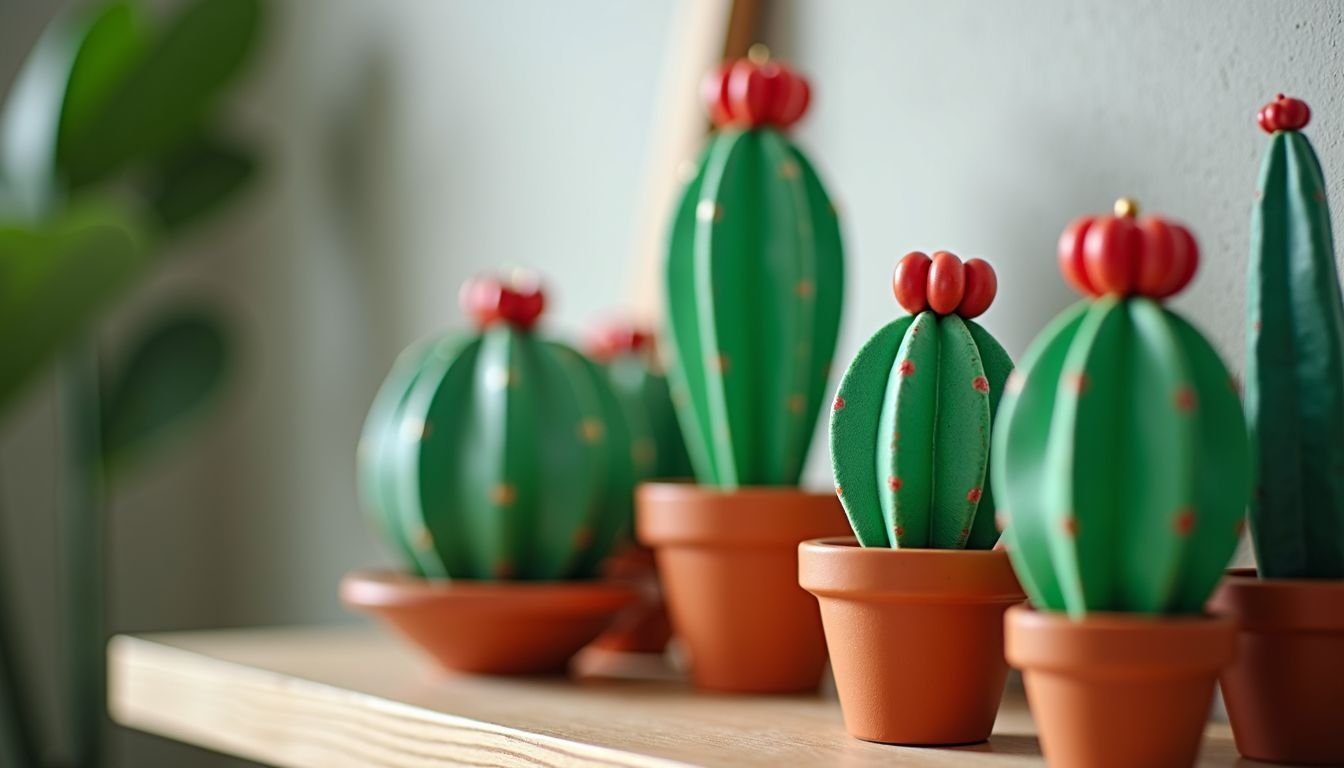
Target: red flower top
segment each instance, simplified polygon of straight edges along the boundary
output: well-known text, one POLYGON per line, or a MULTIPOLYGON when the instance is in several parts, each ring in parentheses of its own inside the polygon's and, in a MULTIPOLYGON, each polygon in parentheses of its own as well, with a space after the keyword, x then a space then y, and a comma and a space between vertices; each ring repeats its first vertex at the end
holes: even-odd
POLYGON ((789 128, 804 115, 810 100, 810 89, 807 81, 784 63, 771 60, 762 47, 754 46, 750 57, 727 62, 706 77, 703 88, 709 114, 716 128, 732 125, 750 128, 769 126, 783 130, 789 128))
POLYGON ((1198 247, 1191 233, 1184 226, 1154 215, 1139 220, 1137 205, 1132 200, 1122 199, 1116 203, 1114 215, 1084 216, 1071 223, 1061 235, 1058 248, 1060 269, 1067 282, 1084 295, 1099 296, 1108 294, 1137 295, 1160 300, 1175 294, 1188 285, 1198 266, 1198 247))

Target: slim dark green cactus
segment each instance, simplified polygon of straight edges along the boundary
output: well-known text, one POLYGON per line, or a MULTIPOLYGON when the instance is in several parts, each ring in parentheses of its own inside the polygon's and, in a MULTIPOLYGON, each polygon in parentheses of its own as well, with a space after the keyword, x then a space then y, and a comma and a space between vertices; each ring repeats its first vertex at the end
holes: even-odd
POLYGON ((1198 263, 1196 245, 1184 228, 1155 217, 1135 222, 1132 205, 1125 205, 1118 216, 1081 219, 1062 238, 1060 255, 1066 277, 1094 299, 1071 308, 1049 325, 1031 345, 1002 402, 993 445, 992 480, 1005 524, 1004 540, 1022 584, 1037 607, 1081 617, 1092 611, 1155 613, 1199 613, 1237 545, 1249 490, 1250 454, 1244 419, 1230 375, 1209 343, 1189 323, 1157 302, 1183 288, 1198 263))
POLYGON ((483 279, 464 289, 464 300, 482 331, 465 339, 441 338, 414 345, 397 362, 371 407, 360 448, 360 491, 380 530, 415 572, 430 578, 553 580, 593 576, 629 521, 634 478, 629 436, 618 402, 598 367, 568 346, 538 338, 531 329, 544 304, 539 290, 525 291, 483 279))
POLYGON ((722 487, 797 484, 817 422, 838 335, 843 281, 842 247, 836 213, 810 163, 781 131, 801 116, 807 104, 807 84, 780 64, 745 60, 730 64, 710 82, 711 109, 718 125, 678 206, 672 229, 667 270, 670 341, 674 352, 669 371, 679 417, 699 481, 722 487))
POLYGON ((1335 260, 1325 179, 1310 141, 1299 131, 1311 117, 1305 102, 1280 96, 1260 111, 1259 122, 1272 138, 1260 172, 1258 195, 1251 222, 1246 390, 1246 411, 1258 458, 1259 486, 1249 510, 1259 572, 1263 577, 1344 579, 1344 310, 1335 260))
MULTIPOLYGON (((968 261, 962 273, 971 278, 973 289, 947 299, 946 313, 926 307, 924 277, 929 271, 929 257, 917 252, 905 256, 896 272, 897 297, 911 314, 891 322, 867 341, 846 371, 833 405, 830 426, 831 455, 836 488, 859 542, 864 546, 907 548, 988 549, 998 540, 992 495, 987 483, 992 420, 1013 361, 989 333, 971 319, 988 308, 996 286, 992 269, 982 260, 968 261)), ((963 265, 950 254, 938 253, 937 263, 961 270, 963 265)))

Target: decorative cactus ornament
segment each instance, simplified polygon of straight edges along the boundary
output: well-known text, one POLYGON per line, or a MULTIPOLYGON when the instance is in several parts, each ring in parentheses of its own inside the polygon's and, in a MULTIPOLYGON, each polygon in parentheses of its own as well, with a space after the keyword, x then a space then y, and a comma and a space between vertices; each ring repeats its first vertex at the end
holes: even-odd
POLYGON ((1258 113, 1258 123, 1271 137, 1260 175, 1257 200, 1251 222, 1246 400, 1248 423, 1257 449, 1259 488, 1251 502, 1250 519, 1260 575, 1270 578, 1344 578, 1344 309, 1336 267, 1325 179, 1310 141, 1299 131, 1309 123, 1310 111, 1305 102, 1280 95, 1258 113))
POLYGON ((683 479, 692 476, 690 461, 673 406, 667 380, 657 365, 653 334, 628 324, 612 324, 597 328, 590 336, 585 351, 600 367, 621 404, 630 431, 631 449, 636 482, 657 479, 683 479))
POLYGON ((749 485, 793 485, 798 482, 825 394, 830 363, 838 337, 843 279, 842 246, 836 213, 810 163, 783 133, 804 113, 810 97, 806 82, 784 65, 760 56, 730 63, 707 80, 706 93, 716 127, 679 204, 672 227, 666 277, 672 357, 669 372, 682 429, 699 481, 728 489, 749 485))
POLYGON ((556 580, 593 576, 630 519, 634 473, 627 427, 619 403, 600 369, 573 349, 538 337, 532 330, 545 305, 544 295, 536 284, 477 279, 464 286, 461 299, 479 331, 465 338, 436 338, 410 347, 397 362, 371 407, 360 445, 359 476, 362 497, 377 525, 414 572, 432 578, 556 580))
POLYGON ((880 329, 861 349, 842 378, 830 420, 831 453, 836 489, 861 545, 880 547, 989 549, 998 539, 991 489, 987 485, 992 421, 1013 362, 996 340, 972 319, 987 310, 998 288, 995 273, 987 262, 975 258, 963 264, 954 254, 911 252, 900 261, 893 276, 893 293, 909 314, 880 329))
POLYGON ((1155 613, 1199 613, 1237 545, 1249 490, 1250 454, 1245 422, 1232 380, 1215 351, 1194 327, 1159 301, 1180 291, 1193 275, 1199 258, 1195 241, 1183 227, 1157 217, 1138 219, 1135 205, 1121 200, 1114 216, 1087 217, 1074 222, 1062 235, 1059 252, 1061 270, 1070 283, 1092 298, 1058 316, 1037 338, 1009 383, 995 431, 991 472, 996 498, 1005 521, 1004 540, 1021 581, 1036 607, 1081 617, 1092 610, 1155 613))

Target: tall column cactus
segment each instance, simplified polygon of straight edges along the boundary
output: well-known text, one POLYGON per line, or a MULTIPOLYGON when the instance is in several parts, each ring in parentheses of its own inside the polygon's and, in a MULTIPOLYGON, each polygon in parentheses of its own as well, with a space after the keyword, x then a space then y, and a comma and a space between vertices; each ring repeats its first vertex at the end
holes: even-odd
POLYGON ((1246 411, 1258 456, 1259 488, 1251 503, 1250 518, 1260 575, 1273 578, 1344 578, 1344 310, 1336 268, 1325 180, 1310 141, 1300 132, 1311 116, 1305 102, 1280 96, 1259 112, 1259 125, 1272 136, 1259 179, 1258 198, 1252 214, 1246 388, 1246 411))
POLYGON ((1003 534, 1018 575, 1036 607, 1081 617, 1089 611, 1200 612, 1236 546, 1249 489, 1250 453, 1243 415, 1229 374, 1210 344, 1185 320, 1159 303, 1188 284, 1199 260, 1195 241, 1183 227, 1156 217, 1136 220, 1133 203, 1120 201, 1115 216, 1082 218, 1066 229, 1060 244, 1061 268, 1069 282, 1092 299, 1071 308, 1049 325, 1032 345, 1001 404, 992 460, 992 483, 1007 525, 1003 534))
POLYGON ((989 263, 975 258, 963 264, 954 254, 910 252, 898 263, 892 283, 897 300, 909 313, 882 328, 862 347, 842 379, 830 421, 831 453, 836 489, 862 546, 989 549, 998 539, 992 495, 987 485, 992 420, 1013 362, 996 340, 974 320, 990 306, 998 285, 989 263))
POLYGON ((552 580, 593 576, 629 519, 634 477, 629 438, 619 404, 596 365, 565 345, 539 338, 532 330, 545 304, 540 288, 511 285, 487 279, 465 285, 462 299, 480 331, 466 338, 440 338, 412 346, 397 363, 373 402, 360 445, 359 476, 362 495, 379 528, 417 574, 433 578, 552 580))
POLYGON ((809 102, 808 84, 783 64, 760 59, 731 62, 707 81, 707 96, 716 129, 679 204, 672 229, 667 270, 669 329, 674 354, 670 374, 683 430, 699 481, 730 489, 745 485, 792 485, 798 482, 825 394, 829 367, 838 336, 843 280, 842 246, 836 213, 810 163, 783 133, 802 116, 809 102))

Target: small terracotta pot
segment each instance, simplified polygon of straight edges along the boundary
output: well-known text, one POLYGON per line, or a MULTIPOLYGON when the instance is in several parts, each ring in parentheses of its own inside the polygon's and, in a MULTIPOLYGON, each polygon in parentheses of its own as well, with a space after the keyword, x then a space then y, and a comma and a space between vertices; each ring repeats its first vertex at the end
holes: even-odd
POLYGON ((659 581, 653 552, 645 547, 630 545, 620 550, 608 560, 604 570, 604 577, 613 581, 627 583, 639 590, 640 598, 619 614, 613 622, 590 646, 601 650, 623 653, 663 654, 671 635, 671 628, 659 581))
POLYGON ((844 720, 850 734, 863 740, 906 745, 945 745, 981 742, 989 738, 1001 699, 1008 668, 1003 653, 1003 616, 1008 607, 1026 600, 1004 551, 862 548, 854 538, 811 540, 799 546, 799 583, 818 598, 844 720))
POLYGON ((1154 617, 1114 613, 1091 614, 1077 622, 1063 614, 1039 612, 1017 605, 1006 614, 1005 648, 1009 663, 1023 671, 1024 684, 1047 763, 1058 766, 1086 766, 1090 768, 1183 767, 1195 764, 1209 713, 1217 674, 1234 657, 1236 629, 1230 620, 1218 616, 1154 617))
POLYGON ((1230 617, 1238 626, 1236 662, 1223 671, 1221 684, 1238 751, 1247 758, 1279 763, 1344 765, 1344 582, 1285 579, 1257 579, 1254 569, 1237 569, 1230 571, 1208 605, 1213 612, 1230 617))
POLYGON ((605 629, 618 612, 638 598, 637 590, 627 584, 608 582, 514 582, 432 581, 386 571, 350 572, 340 583, 341 598, 349 608, 375 616, 434 658, 444 668, 464 672, 501 675, 524 674, 556 674, 564 671, 570 658, 605 629))
POLYGON ((688 653, 693 684, 702 689, 736 692, 772 693, 805 691, 817 689, 826 663, 826 649, 817 602, 798 585, 797 545, 805 539, 843 535, 849 531, 848 521, 834 493, 810 494, 794 488, 748 488, 730 492, 687 484, 656 483, 641 485, 637 491, 637 529, 639 541, 654 548, 674 631, 682 640, 688 653))

